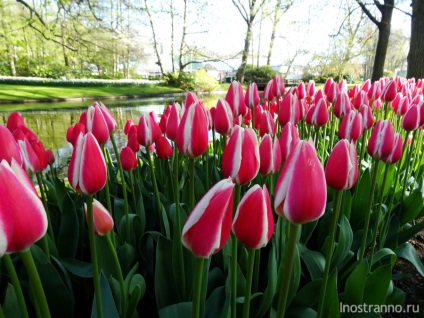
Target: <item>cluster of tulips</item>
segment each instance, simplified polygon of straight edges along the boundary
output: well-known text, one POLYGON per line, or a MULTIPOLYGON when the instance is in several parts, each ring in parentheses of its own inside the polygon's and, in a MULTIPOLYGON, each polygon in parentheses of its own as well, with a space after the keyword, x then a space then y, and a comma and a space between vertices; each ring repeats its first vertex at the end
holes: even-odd
POLYGON ((55 175, 54 158, 17 112, 11 114, 6 126, 0 126, 0 191, 1 235, 0 254, 7 270, 7 279, 2 282, 5 314, 18 309, 24 318, 36 313, 39 317, 86 315, 132 317, 142 316, 221 317, 306 316, 339 317, 339 302, 350 304, 400 305, 404 302, 404 293, 393 284, 393 267, 397 256, 409 260, 423 276, 424 267, 408 240, 423 229, 423 173, 424 81, 393 78, 348 87, 345 81, 336 82, 329 78, 321 90, 311 81, 286 89, 282 76, 276 75, 266 86, 261 99, 255 83, 248 84, 246 91, 238 81, 231 84, 225 97, 218 100, 215 107, 206 108, 194 93, 188 92, 183 103, 169 104, 160 116, 153 112, 142 114, 137 124, 130 118, 123 128, 126 143, 119 149, 114 137, 118 125, 111 111, 105 105, 96 102, 81 114, 78 122, 68 128, 66 139, 73 148, 66 181, 55 175), (37 189, 31 182, 32 175, 37 175, 37 189), (20 278, 22 262, 28 273, 20 278))

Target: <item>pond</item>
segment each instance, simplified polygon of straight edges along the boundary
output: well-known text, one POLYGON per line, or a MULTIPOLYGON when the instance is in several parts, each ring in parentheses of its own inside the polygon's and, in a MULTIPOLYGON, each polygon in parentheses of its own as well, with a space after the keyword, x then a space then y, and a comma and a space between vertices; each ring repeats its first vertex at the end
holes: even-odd
MULTIPOLYGON (((56 159, 55 166, 58 170, 59 175, 66 176, 68 162, 72 153, 72 146, 66 141, 66 134, 68 127, 78 122, 81 113, 87 109, 94 101, 76 102, 42 103, 4 105, 0 105, 0 124, 6 125, 9 114, 13 111, 18 111, 23 117, 27 126, 37 134, 39 138, 43 143, 46 149, 52 149, 56 159)), ((111 111, 115 117, 118 124, 118 128, 114 135, 116 141, 119 149, 126 144, 127 138, 123 132, 123 128, 127 120, 131 119, 137 124, 141 115, 153 111, 159 115, 163 112, 167 105, 173 102, 182 102, 182 96, 171 97, 119 100, 110 100, 102 101, 111 111)), ((215 106, 218 99, 225 96, 221 95, 206 95, 198 97, 207 107, 211 107, 215 106)), ((108 146, 113 154, 113 149, 110 141, 108 146)))

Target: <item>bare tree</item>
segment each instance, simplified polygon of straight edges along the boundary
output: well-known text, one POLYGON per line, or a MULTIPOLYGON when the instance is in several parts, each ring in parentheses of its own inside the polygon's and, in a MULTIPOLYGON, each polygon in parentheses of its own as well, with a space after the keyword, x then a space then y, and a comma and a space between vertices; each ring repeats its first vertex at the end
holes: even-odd
POLYGON ((147 4, 147 0, 144 0, 145 6, 145 11, 148 16, 150 25, 151 26, 153 41, 154 50, 156 55, 157 60, 156 64, 159 66, 162 77, 164 74, 163 64, 161 59, 161 55, 159 49, 159 44, 157 40, 155 29, 148 5, 147 4))
POLYGON ((411 34, 410 47, 407 59, 408 63, 407 72, 407 78, 412 78, 413 77, 417 79, 424 78, 424 63, 423 59, 424 53, 424 41, 423 37, 424 31, 424 1, 420 0, 412 0, 412 5, 411 34))

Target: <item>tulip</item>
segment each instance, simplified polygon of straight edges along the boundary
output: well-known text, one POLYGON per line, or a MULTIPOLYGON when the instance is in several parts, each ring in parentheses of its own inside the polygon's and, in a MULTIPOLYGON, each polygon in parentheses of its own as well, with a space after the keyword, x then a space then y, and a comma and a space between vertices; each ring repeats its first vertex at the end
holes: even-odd
POLYGON ((308 110, 305 121, 309 124, 319 127, 323 126, 328 122, 329 118, 328 110, 326 102, 324 99, 320 99, 319 101, 308 110))
POLYGON ((300 119, 300 108, 299 101, 296 95, 290 94, 286 94, 283 99, 280 105, 278 116, 278 120, 281 125, 281 126, 285 126, 286 123, 290 122, 295 125, 297 124, 300 119))
POLYGON ((392 164, 398 162, 402 157, 402 151, 403 143, 401 135, 399 133, 395 133, 394 138, 394 146, 390 154, 386 157, 382 158, 382 162, 383 161, 387 164, 392 164))
POLYGON ((186 110, 193 105, 197 103, 198 103, 198 99, 195 93, 192 92, 188 92, 186 95, 184 103, 184 111, 186 110))
POLYGON ((272 212, 270 196, 265 184, 262 189, 258 184, 256 184, 246 192, 239 204, 234 217, 232 228, 233 232, 239 241, 243 243, 247 248, 254 249, 258 249, 266 246, 272 237, 274 229, 274 220, 272 212))
POLYGON ((385 102, 389 102, 393 101, 396 96, 397 90, 396 86, 396 82, 393 80, 391 80, 383 87, 381 95, 381 99, 385 102))
MULTIPOLYGON (((93 204, 92 202, 93 210, 93 217, 94 233, 98 235, 103 236, 110 232, 114 226, 114 222, 112 217, 108 210, 97 200, 93 198, 93 204)), ((87 205, 88 204, 84 203, 84 207, 86 220, 88 216, 87 211, 87 205)))
POLYGON ((300 140, 298 132, 296 126, 289 122, 284 127, 280 135, 279 139, 282 161, 284 162, 286 161, 291 151, 296 145, 299 140, 300 140))
POLYGON ((138 152, 140 148, 140 145, 138 141, 137 135, 138 129, 138 125, 134 125, 130 127, 128 131, 128 137, 127 146, 132 149, 133 152, 138 152))
POLYGON ((315 93, 315 84, 314 80, 309 80, 309 81, 306 88, 307 95, 310 99, 314 97, 315 93))
POLYGON ((170 140, 175 141, 177 136, 178 127, 180 123, 181 117, 181 108, 179 104, 177 103, 173 103, 175 104, 171 104, 168 108, 170 108, 170 111, 166 127, 166 135, 170 140))
POLYGON ((360 91, 355 98, 352 103, 354 108, 359 110, 364 104, 368 105, 369 104, 367 94, 365 91, 360 91))
POLYGON ((282 96, 284 95, 285 87, 284 79, 283 79, 282 75, 279 74, 275 74, 272 80, 272 90, 273 94, 277 99, 282 96))
POLYGON ((364 104, 363 104, 360 109, 360 114, 362 115, 363 129, 366 130, 370 129, 373 125, 375 120, 370 107, 368 105, 364 104))
POLYGON ((367 97, 371 100, 373 101, 380 98, 381 94, 381 85, 379 81, 377 81, 372 83, 370 89, 368 90, 367 97))
POLYGON ((325 208, 327 196, 326 184, 324 170, 317 156, 315 149, 309 142, 300 140, 290 154, 283 168, 276 184, 274 206, 276 213, 295 224, 301 224, 315 220, 319 218, 323 215, 325 208))
POLYGON ((74 146, 79 135, 81 132, 84 136, 86 134, 87 130, 86 131, 86 127, 84 124, 77 122, 73 127, 71 126, 68 128, 66 136, 67 141, 73 145, 74 146))
POLYGON ((316 93, 313 100, 313 103, 317 103, 319 99, 320 100, 322 98, 326 99, 326 96, 323 90, 324 89, 319 89, 316 93))
POLYGON ((352 108, 350 100, 347 92, 341 92, 337 97, 333 110, 334 114, 337 118, 341 119, 347 115, 347 113, 349 113, 352 108))
POLYGON ((167 138, 163 136, 160 136, 156 141, 155 143, 156 153, 159 159, 166 159, 171 157, 173 152, 172 146, 171 145, 167 138))
POLYGON ((367 92, 368 94, 369 89, 370 91, 371 85, 371 81, 372 80, 368 79, 367 80, 363 82, 360 88, 361 90, 367 92))
POLYGON ((234 116, 229 104, 228 103, 225 99, 222 98, 218 100, 215 111, 214 123, 215 131, 222 135, 227 135, 231 130, 233 126, 233 124, 234 116))
POLYGON ((393 102, 392 105, 392 106, 396 114, 402 116, 407 112, 410 106, 409 98, 406 96, 402 96, 404 97, 400 97, 398 102, 395 106, 393 102))
POLYGON ((255 107, 254 112, 254 127, 255 129, 259 129, 260 127, 260 123, 262 115, 262 114, 264 111, 263 106, 259 105, 255 107))
POLYGON ((265 101, 265 102, 269 102, 275 98, 274 94, 273 96, 273 90, 272 88, 273 82, 272 78, 271 80, 269 80, 264 89, 263 93, 263 97, 265 101))
POLYGON ((260 165, 259 172, 263 175, 270 175, 276 173, 279 169, 281 165, 282 160, 279 140, 276 137, 273 143, 271 135, 265 134, 263 137, 259 147, 260 161, 260 165))
POLYGON ((100 103, 94 103, 93 107, 94 106, 97 104, 100 109, 102 113, 108 128, 109 132, 109 134, 112 134, 117 128, 117 124, 116 120, 111 112, 103 103, 99 102, 100 103))
POLYGON ((201 198, 188 217, 182 231, 182 242, 185 247, 198 257, 206 258, 222 249, 229 237, 231 230, 232 222, 233 200, 233 193, 234 183, 229 179, 223 179, 216 184, 201 198))
POLYGON ((163 135, 164 134, 166 133, 166 127, 169 116, 169 111, 164 113, 163 113, 160 118, 159 125, 160 129, 163 135))
POLYGON ((299 100, 303 100, 306 96, 306 88, 304 82, 300 82, 297 86, 296 93, 299 100))
POLYGON ((48 164, 51 165, 55 162, 55 157, 52 150, 51 149, 47 149, 46 151, 46 155, 48 160, 48 164))
POLYGON ((81 132, 76 141, 70 161, 68 171, 68 178, 71 185, 76 191, 79 191, 87 195, 92 195, 98 192, 106 185, 107 173, 105 161, 99 145, 96 139, 92 133, 88 132, 84 137, 81 132))
POLYGON ((34 186, 28 176, 20 165, 12 157, 10 165, 6 160, 2 160, 0 164, 0 220, 1 218, 0 230, 2 238, 0 246, 0 257, 7 253, 11 253, 23 251, 27 249, 34 243, 44 236, 47 230, 48 225, 46 212, 34 186))
POLYGON ((347 92, 348 88, 347 85, 347 81, 345 79, 341 79, 343 80, 340 80, 337 86, 337 89, 338 93, 345 92, 347 92))
POLYGON ((368 142, 367 146, 367 150, 371 157, 375 159, 380 159, 386 157, 390 155, 393 149, 394 145, 394 130, 392 124, 389 120, 379 120, 374 127, 368 142))
POLYGON ((48 160, 45 149, 41 141, 32 142, 27 139, 23 140, 18 140, 21 151, 24 166, 26 170, 34 173, 39 172, 45 169, 48 165, 48 160))
POLYGON ((105 119, 103 113, 98 105, 94 106, 90 106, 87 111, 87 123, 86 125, 87 131, 92 133, 95 137, 100 145, 106 144, 109 139, 109 129, 105 119))
POLYGON ((126 122, 125 126, 124 127, 124 134, 127 135, 128 135, 130 128, 135 125, 132 119, 128 119, 126 122))
POLYGON ((271 134, 269 135, 274 136, 276 132, 276 125, 271 113, 265 110, 262 114, 260 121, 259 128, 259 133, 262 138, 265 134, 271 134))
POLYGON ((371 106, 373 110, 380 109, 382 105, 382 103, 381 98, 379 98, 373 101, 371 106))
POLYGON ((405 114, 402 119, 402 127, 407 131, 413 131, 417 129, 419 127, 420 123, 420 113, 418 105, 412 105, 405 114))
POLYGON ((338 138, 341 139, 346 139, 350 141, 352 140, 355 141, 360 137, 363 131, 363 126, 362 115, 358 112, 356 110, 352 110, 343 118, 338 131, 338 138))
POLYGON ((11 165, 12 158, 16 161, 18 165, 22 165, 23 162, 19 146, 12 134, 4 125, 0 125, 0 162, 6 160, 11 165))
POLYGON ((140 118, 137 130, 137 137, 139 144, 145 147, 151 146, 162 133, 160 128, 155 118, 155 114, 152 110, 149 114, 143 114, 140 118))
POLYGON ((338 86, 336 82, 332 82, 332 83, 326 91, 324 88, 324 92, 326 92, 326 97, 328 102, 332 104, 333 103, 335 102, 339 93, 340 93, 339 90, 338 86))
POLYGON ((253 109, 258 105, 260 104, 260 99, 257 84, 254 82, 253 82, 249 84, 246 90, 245 99, 245 103, 248 108, 253 109))
POLYGON ((332 77, 328 77, 330 78, 327 78, 324 85, 324 90, 323 88, 325 95, 327 95, 330 89, 334 82, 333 78, 332 77))
POLYGON ((120 155, 120 159, 122 166, 123 170, 128 171, 135 169, 137 167, 138 163, 136 155, 133 150, 129 147, 125 147, 121 149, 120 155))
POLYGON ((230 85, 226 94, 225 99, 228 103, 233 112, 234 116, 236 117, 240 115, 244 115, 246 112, 246 107, 245 102, 242 85, 238 82, 237 81, 233 81, 230 85))
POLYGON ((246 126, 250 126, 250 124, 252 120, 252 110, 249 108, 247 108, 247 110, 246 114, 243 118, 243 124, 246 126))
POLYGON ((179 150, 188 157, 193 158, 200 156, 205 152, 208 146, 208 132, 207 119, 200 103, 197 103, 186 110, 184 113, 177 131, 176 143, 179 150))
POLYGON ((326 184, 336 190, 346 190, 351 188, 356 183, 358 176, 358 161, 356 149, 353 141, 350 142, 345 139, 341 139, 334 147, 329 156, 325 169, 326 184))
POLYGON ((239 126, 235 126, 232 132, 228 142, 225 146, 222 157, 222 171, 225 177, 231 177, 238 185, 242 185, 252 180, 257 174, 259 170, 260 163, 259 148, 257 138, 252 128, 243 128, 239 126))
POLYGON ((23 117, 17 112, 12 112, 9 116, 7 122, 6 127, 12 132, 16 129, 21 127, 26 125, 25 124, 23 117))

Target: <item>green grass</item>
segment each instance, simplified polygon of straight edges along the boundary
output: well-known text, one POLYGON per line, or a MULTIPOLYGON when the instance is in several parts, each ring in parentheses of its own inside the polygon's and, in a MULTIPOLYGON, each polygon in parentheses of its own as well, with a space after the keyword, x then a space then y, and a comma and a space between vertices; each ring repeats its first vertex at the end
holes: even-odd
POLYGON ((94 97, 107 96, 134 95, 144 95, 178 93, 182 93, 182 90, 174 87, 170 87, 163 85, 141 85, 114 87, 72 87, 40 86, 22 85, 0 84, 0 100, 10 100, 39 99, 62 98, 94 97))

